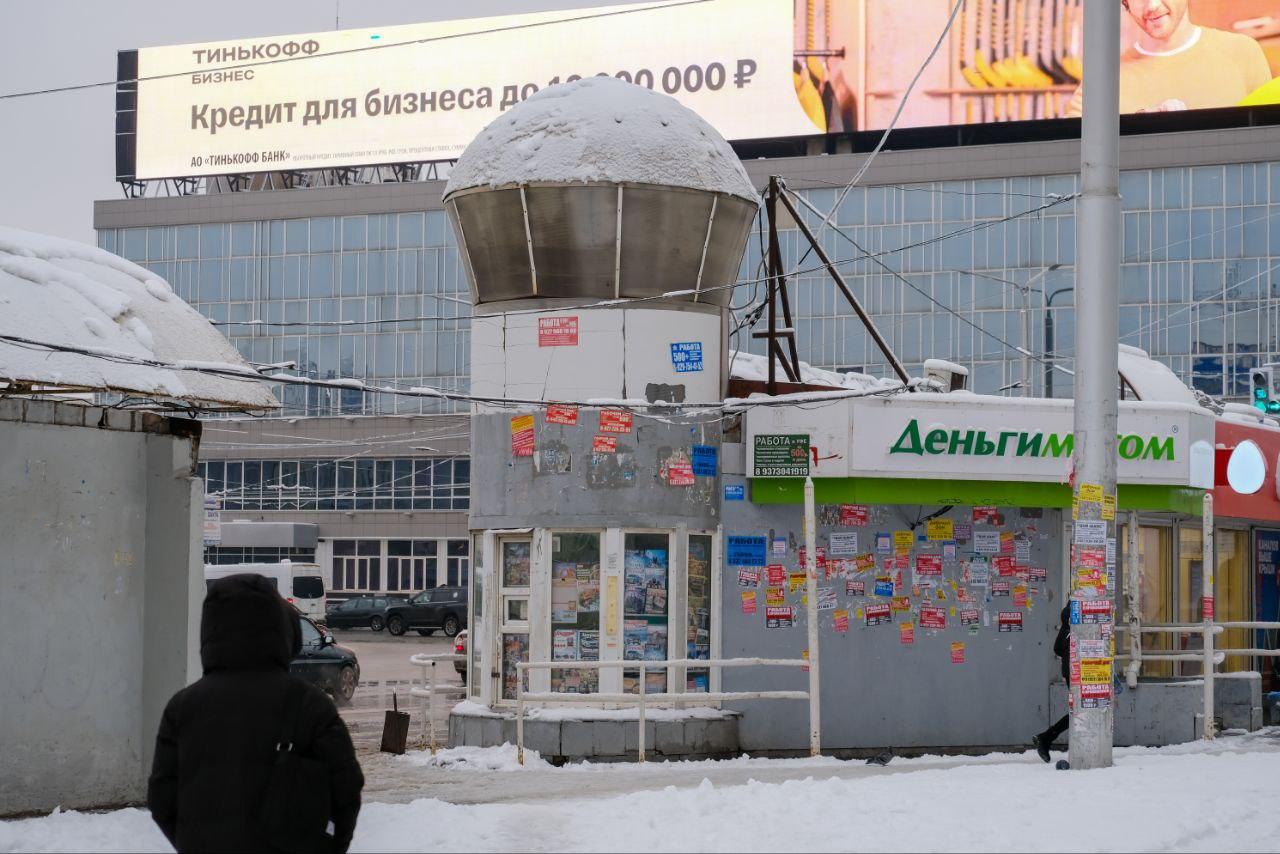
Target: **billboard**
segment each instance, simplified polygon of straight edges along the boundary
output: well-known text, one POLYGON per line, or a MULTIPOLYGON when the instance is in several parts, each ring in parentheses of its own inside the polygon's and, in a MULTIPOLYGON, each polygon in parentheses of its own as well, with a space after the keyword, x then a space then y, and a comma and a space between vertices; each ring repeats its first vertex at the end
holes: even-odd
MULTIPOLYGON (((142 49, 121 54, 117 125, 117 172, 123 177, 146 179, 455 159, 485 124, 543 87, 599 73, 619 77, 674 96, 734 141, 879 129, 887 125, 913 74, 946 24, 953 0, 670 0, 659 2, 142 49)), ((899 121, 900 127, 1054 118, 1080 114, 1082 0, 967 0, 945 46, 919 81, 899 121)), ((1125 112, 1181 110, 1280 101, 1280 85, 1270 82, 1280 71, 1280 0, 1131 0, 1118 6, 1122 21, 1121 105, 1125 112)))

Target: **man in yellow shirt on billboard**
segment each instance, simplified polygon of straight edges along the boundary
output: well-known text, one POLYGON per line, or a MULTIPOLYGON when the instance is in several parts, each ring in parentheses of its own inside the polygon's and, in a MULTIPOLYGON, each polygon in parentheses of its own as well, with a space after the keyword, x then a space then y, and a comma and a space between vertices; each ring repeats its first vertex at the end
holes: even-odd
MULTIPOLYGON (((1120 63, 1120 113, 1157 112, 1232 106, 1272 79, 1269 65, 1259 44, 1248 36, 1196 25, 1191 18, 1189 10, 1190 0, 1122 0, 1122 5, 1138 29, 1137 39, 1123 51, 1120 63)), ((1078 117, 1082 112, 1082 91, 1078 87, 1067 107, 1066 115, 1078 117)))

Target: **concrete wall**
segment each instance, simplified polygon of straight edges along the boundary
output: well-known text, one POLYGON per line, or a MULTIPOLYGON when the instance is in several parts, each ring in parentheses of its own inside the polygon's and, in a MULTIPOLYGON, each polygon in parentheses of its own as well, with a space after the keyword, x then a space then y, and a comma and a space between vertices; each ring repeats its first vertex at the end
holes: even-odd
POLYGON ((199 426, 138 413, 123 413, 42 401, 0 400, 0 529, 5 530, 0 557, 0 673, 5 674, 5 697, 0 708, 0 813, 118 804, 143 798, 159 716, 171 694, 198 675, 198 610, 203 592, 200 543, 201 491, 192 475, 199 426))
MULTIPOLYGON (((867 626, 857 610, 869 603, 890 601, 872 596, 877 570, 853 577, 866 584, 867 597, 846 596, 844 577, 819 582, 819 587, 836 587, 836 608, 849 610, 849 632, 836 632, 831 609, 820 611, 822 745, 828 750, 964 748, 1024 745, 1050 722, 1050 685, 1061 674, 1052 647, 1061 608, 1061 513, 1054 510, 1030 511, 1002 506, 1005 521, 999 531, 1027 531, 1031 541, 1031 566, 1047 568, 1047 581, 1031 582, 1027 608, 961 580, 959 562, 943 561, 945 601, 928 595, 911 596, 911 612, 893 614, 889 624, 867 626), (925 603, 946 608, 946 629, 923 629, 916 612, 925 603), (1023 611, 1023 632, 998 632, 997 611, 1023 611), (959 609, 976 607, 983 618, 973 630, 959 624, 959 609), (898 623, 913 622, 914 642, 907 647, 900 642, 898 623), (964 664, 952 664, 949 647, 953 641, 964 643, 964 664), (970 606, 957 602, 957 589, 969 589, 978 601, 970 606)), ((765 627, 765 580, 753 589, 740 586, 737 567, 725 564, 722 583, 723 657, 799 657, 808 644, 802 589, 785 596, 797 615, 792 628, 765 627), (743 614, 741 591, 756 589, 757 613, 743 614)), ((744 750, 798 750, 808 747, 808 704, 802 701, 762 701, 731 704, 744 712, 739 735, 744 750)), ((796 546, 803 542, 802 506, 757 504, 725 501, 724 540, 739 534, 766 534, 787 538, 787 553, 768 557, 792 571, 800 567, 796 546)), ((911 523, 944 508, 912 505, 872 507, 868 526, 837 528, 819 517, 817 544, 825 547, 833 530, 859 533, 859 552, 874 548, 876 532, 910 529, 911 523)), ((806 689, 807 675, 795 670, 753 668, 724 671, 723 690, 806 689)), ((953 507, 942 514, 959 524, 971 522, 971 507, 953 507)), ((963 559, 972 553, 972 543, 960 542, 957 554, 963 559)), ((905 593, 911 594, 911 574, 904 570, 905 593)), ((920 542, 913 551, 939 551, 920 542)), ((743 482, 740 477, 726 476, 726 483, 743 482)))
POLYGON ((696 477, 693 486, 671 486, 664 473, 669 462, 682 456, 687 462, 693 445, 720 446, 720 423, 695 416, 653 418, 635 413, 630 434, 600 433, 599 410, 581 408, 576 425, 547 424, 545 409, 535 413, 535 456, 512 457, 511 449, 511 412, 473 415, 471 527, 496 529, 537 526, 673 528, 683 524, 694 530, 716 528, 719 514, 719 477, 696 477), (598 454, 591 452, 596 435, 617 438, 616 453, 598 454))

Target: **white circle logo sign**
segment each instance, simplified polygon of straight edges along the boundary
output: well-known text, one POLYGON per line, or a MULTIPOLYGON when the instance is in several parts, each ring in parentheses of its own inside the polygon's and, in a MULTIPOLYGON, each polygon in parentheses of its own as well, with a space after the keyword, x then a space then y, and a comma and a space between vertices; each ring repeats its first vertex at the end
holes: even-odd
POLYGON ((1250 495, 1259 491, 1264 483, 1267 471, 1266 462, 1258 445, 1251 440, 1244 440, 1238 444, 1231 454, 1227 466, 1227 480, 1231 488, 1239 494, 1250 495))

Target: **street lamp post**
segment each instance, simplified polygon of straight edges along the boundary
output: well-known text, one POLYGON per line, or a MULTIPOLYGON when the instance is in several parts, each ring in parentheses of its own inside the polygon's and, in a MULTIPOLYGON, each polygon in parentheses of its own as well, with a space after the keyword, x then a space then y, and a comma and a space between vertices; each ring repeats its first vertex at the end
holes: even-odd
MULTIPOLYGON (((1024 283, 1019 283, 1008 279, 972 271, 952 270, 952 272, 993 280, 1018 289, 1021 296, 1020 310, 1022 343, 1021 347, 1015 347, 1022 353, 1021 380, 1005 387, 1000 391, 1021 387, 1023 397, 1033 397, 1031 374, 1032 347, 1029 317, 1030 294, 1034 284, 1050 273, 1062 267, 1062 263, 1054 263, 1041 270, 1024 283)), ((1047 349, 1051 350, 1051 346, 1047 344, 1047 349)))
MULTIPOLYGON (((1031 374, 1031 329, 1029 319, 1029 311, 1030 293, 1034 284, 1052 272, 1062 267, 1061 263, 1055 263, 1046 267, 1020 287, 1022 294, 1021 323, 1022 333, 1022 369, 1021 374, 1022 396, 1027 397, 1033 396, 1031 374)), ((1045 348, 1048 349, 1048 341, 1045 348)))
POLYGON ((1045 363, 1044 376, 1045 398, 1053 398, 1053 376, 1055 369, 1053 361, 1055 344, 1054 339, 1054 323, 1051 310, 1053 298, 1061 294, 1074 291, 1075 287, 1066 287, 1048 294, 1045 305, 1044 335, 1045 347, 1045 363))

